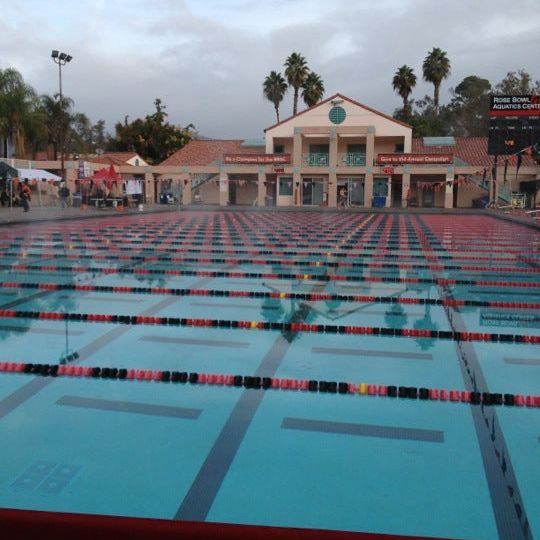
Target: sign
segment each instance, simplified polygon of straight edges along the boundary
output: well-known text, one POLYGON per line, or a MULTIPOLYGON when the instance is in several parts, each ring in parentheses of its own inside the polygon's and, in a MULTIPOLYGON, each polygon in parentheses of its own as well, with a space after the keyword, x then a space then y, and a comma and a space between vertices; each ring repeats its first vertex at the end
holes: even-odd
POLYGON ((385 174, 393 174, 394 172, 394 168, 392 167, 384 167, 382 172, 385 174))
POLYGON ((489 115, 490 117, 499 116, 540 116, 540 95, 492 95, 490 99, 490 110, 489 115))
POLYGON ((453 154, 449 153, 445 154, 412 154, 390 153, 385 153, 377 155, 376 163, 380 165, 391 165, 414 164, 453 164, 453 154))
POLYGON ((291 158, 290 154, 223 154, 223 162, 227 164, 288 164, 291 162, 291 158))
POLYGON ((528 147, 540 143, 540 96, 536 95, 492 95, 490 99, 488 148, 488 155, 509 155, 516 154, 528 147))
POLYGON ((277 174, 281 174, 285 172, 285 171, 284 167, 276 167, 275 165, 274 170, 274 172, 277 174))

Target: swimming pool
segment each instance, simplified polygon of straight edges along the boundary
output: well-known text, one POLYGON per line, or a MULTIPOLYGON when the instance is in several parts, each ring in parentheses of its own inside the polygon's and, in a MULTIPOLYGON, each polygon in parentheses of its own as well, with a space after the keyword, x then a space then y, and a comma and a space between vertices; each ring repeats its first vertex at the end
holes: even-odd
POLYGON ((9 467, 0 467, 0 507, 84 513, 309 528, 451 538, 530 538, 540 535, 540 376, 540 236, 536 230, 483 215, 392 214, 253 211, 185 211, 178 213, 22 225, 0 228, 0 437, 0 457, 9 467))

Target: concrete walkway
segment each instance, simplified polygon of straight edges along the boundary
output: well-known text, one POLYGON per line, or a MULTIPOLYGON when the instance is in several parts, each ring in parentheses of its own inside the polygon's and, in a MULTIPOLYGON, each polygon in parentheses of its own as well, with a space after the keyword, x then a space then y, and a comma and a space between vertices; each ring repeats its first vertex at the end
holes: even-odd
POLYGON ((140 215, 158 212, 171 212, 178 211, 178 206, 174 205, 143 205, 143 211, 140 211, 136 208, 126 209, 120 212, 113 208, 108 208, 100 209, 89 207, 84 211, 79 208, 75 208, 71 207, 63 209, 59 207, 30 207, 30 211, 25 213, 22 207, 17 207, 11 208, 0 207, 0 225, 5 224, 28 223, 44 221, 71 219, 79 219, 131 215, 140 215))

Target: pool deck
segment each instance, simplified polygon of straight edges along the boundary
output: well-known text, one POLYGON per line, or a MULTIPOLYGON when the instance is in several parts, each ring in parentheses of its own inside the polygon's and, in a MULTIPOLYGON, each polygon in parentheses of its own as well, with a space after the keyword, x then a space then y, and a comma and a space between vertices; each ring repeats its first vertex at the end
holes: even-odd
POLYGON ((488 209, 477 209, 459 208, 455 209, 433 208, 348 208, 308 207, 266 207, 262 208, 249 206, 190 205, 186 206, 153 204, 145 204, 142 212, 136 208, 128 209, 120 212, 113 208, 98 209, 90 208, 83 211, 79 208, 70 207, 65 209, 58 207, 32 207, 28 213, 24 213, 22 208, 8 208, 0 207, 0 225, 19 224, 48 221, 73 220, 106 217, 118 217, 130 215, 142 215, 152 213, 195 211, 230 211, 259 212, 263 211, 298 212, 353 213, 394 214, 423 214, 488 215, 499 219, 516 223, 540 230, 540 223, 532 220, 528 216, 521 214, 514 214, 488 209))

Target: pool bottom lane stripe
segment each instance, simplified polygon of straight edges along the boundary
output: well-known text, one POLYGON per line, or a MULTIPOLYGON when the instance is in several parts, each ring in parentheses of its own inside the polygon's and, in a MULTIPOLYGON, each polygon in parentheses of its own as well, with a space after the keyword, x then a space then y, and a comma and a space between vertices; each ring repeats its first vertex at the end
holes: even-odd
POLYGON ((444 431, 413 428, 395 427, 389 426, 339 422, 333 421, 307 419, 290 417, 283 418, 281 427, 287 429, 316 432, 325 433, 395 439, 442 443, 444 442, 444 431))
POLYGON ((381 357, 395 359, 427 360, 433 360, 433 355, 430 353, 420 353, 385 351, 377 350, 367 350, 359 349, 341 348, 319 347, 313 347, 310 352, 317 354, 326 354, 350 356, 371 357, 381 357))
POLYGON ((56 404, 60 405, 115 412, 132 413, 152 416, 167 417, 186 419, 198 419, 203 409, 186 408, 174 406, 158 405, 145 403, 102 399, 65 395, 57 400, 56 404))

